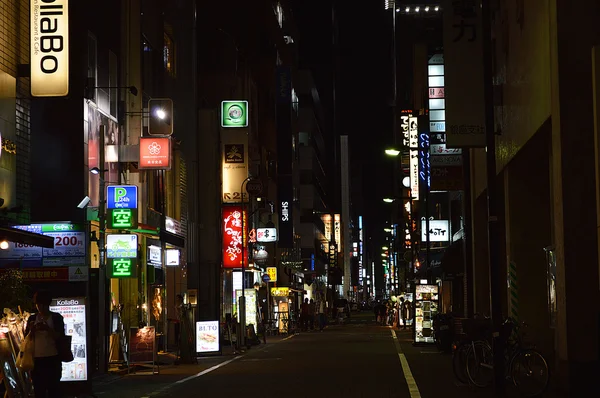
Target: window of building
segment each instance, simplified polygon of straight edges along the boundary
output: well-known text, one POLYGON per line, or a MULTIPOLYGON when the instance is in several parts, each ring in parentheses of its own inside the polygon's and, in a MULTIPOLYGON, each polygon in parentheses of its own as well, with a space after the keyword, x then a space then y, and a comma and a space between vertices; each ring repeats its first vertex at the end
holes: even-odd
POLYGON ((163 59, 164 68, 171 76, 175 77, 176 73, 175 66, 175 44, 171 37, 165 31, 164 36, 163 59))

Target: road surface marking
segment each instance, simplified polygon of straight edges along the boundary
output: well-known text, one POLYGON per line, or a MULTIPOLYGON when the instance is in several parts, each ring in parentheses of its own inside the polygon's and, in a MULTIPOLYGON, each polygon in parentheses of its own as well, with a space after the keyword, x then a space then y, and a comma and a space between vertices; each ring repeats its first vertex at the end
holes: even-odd
POLYGON ((394 342, 398 353, 402 368, 405 379, 406 380, 411 398, 421 398, 420 392, 413 376, 406 358, 402 351, 401 347, 396 335, 395 331, 392 329, 391 331, 394 342))

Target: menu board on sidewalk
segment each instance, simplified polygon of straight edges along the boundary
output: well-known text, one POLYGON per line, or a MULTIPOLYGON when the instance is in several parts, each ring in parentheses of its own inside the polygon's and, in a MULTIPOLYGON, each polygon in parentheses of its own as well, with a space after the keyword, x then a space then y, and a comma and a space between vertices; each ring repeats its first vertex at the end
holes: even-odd
POLYGON ((62 374, 61 381, 83 381, 87 380, 87 350, 86 305, 85 298, 79 297, 75 298, 62 298, 54 299, 51 304, 50 311, 56 312, 62 315, 65 323, 65 334, 72 337, 71 348, 74 358, 72 362, 66 363, 62 363, 62 374))
POLYGON ((129 359, 131 363, 153 363, 155 358, 155 337, 156 339, 155 328, 152 326, 146 326, 142 328, 136 328, 134 327, 130 328, 129 359))
POLYGON ((218 352, 220 348, 219 345, 219 321, 197 321, 196 324, 196 349, 197 353, 207 353, 218 352))

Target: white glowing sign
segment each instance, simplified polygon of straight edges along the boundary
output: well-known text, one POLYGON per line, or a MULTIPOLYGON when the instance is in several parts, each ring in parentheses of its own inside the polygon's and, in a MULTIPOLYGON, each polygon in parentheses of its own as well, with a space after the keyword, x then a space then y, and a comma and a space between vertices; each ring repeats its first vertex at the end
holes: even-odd
POLYGON ((31 57, 30 61, 31 73, 31 95, 35 97, 49 97, 66 96, 69 91, 69 13, 68 0, 30 0, 30 45, 31 57))
POLYGON ((419 144, 418 135, 418 122, 416 117, 409 117, 409 136, 410 156, 409 170, 410 174, 411 195, 414 200, 419 200, 419 161, 418 148, 419 144))

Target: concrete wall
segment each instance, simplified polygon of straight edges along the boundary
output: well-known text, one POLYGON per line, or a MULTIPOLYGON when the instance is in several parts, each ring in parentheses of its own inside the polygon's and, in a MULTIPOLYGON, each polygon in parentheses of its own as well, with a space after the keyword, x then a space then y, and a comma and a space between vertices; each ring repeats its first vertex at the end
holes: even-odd
POLYGON ((506 264, 512 261, 517 265, 518 307, 519 320, 524 321, 529 325, 527 335, 549 360, 553 355, 553 346, 554 330, 550 328, 547 296, 547 266, 544 248, 552 243, 551 222, 549 150, 550 146, 550 123, 548 122, 522 149, 511 161, 505 170, 506 249, 506 264))
MULTIPOLYGON (((501 171, 549 117, 551 112, 550 73, 550 17, 548 0, 540 0, 533 2, 519 2, 511 1, 501 2, 493 23, 495 42, 495 94, 497 98, 495 110, 496 132, 500 134, 497 138, 497 171, 501 171)), ((485 154, 483 149, 474 150, 473 161, 475 172, 473 186, 477 197, 485 188, 485 154)))

